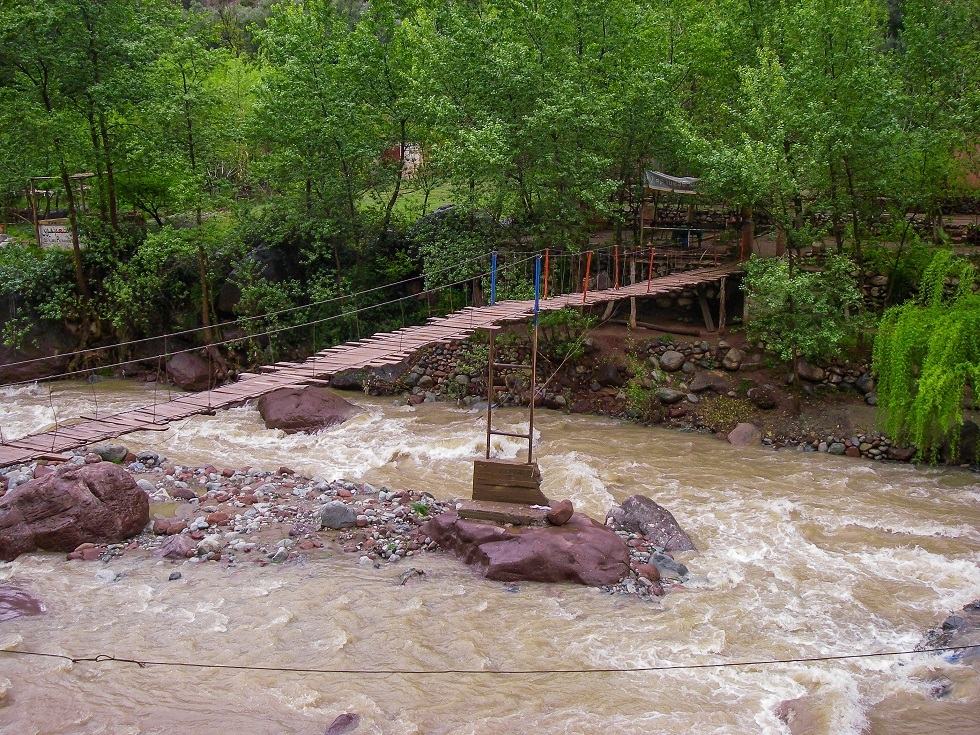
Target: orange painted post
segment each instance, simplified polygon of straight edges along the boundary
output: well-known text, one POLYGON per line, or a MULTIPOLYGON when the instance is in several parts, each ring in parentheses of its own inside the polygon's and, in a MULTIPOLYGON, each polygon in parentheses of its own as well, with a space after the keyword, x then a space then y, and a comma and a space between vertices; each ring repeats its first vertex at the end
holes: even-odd
POLYGON ((652 274, 654 259, 655 249, 651 247, 649 259, 648 278, 647 293, 649 293, 651 289, 652 278, 652 274))
POLYGON ((546 249, 544 259, 544 273, 543 294, 543 298, 546 299, 548 298, 548 291, 549 269, 549 259, 550 249, 546 249))
POLYGON ((586 270, 584 279, 583 284, 583 291, 582 304, 586 303, 588 284, 589 280, 592 257, 593 252, 588 250, 587 257, 586 270))
POLYGON ((619 289, 619 252, 618 245, 614 245, 614 289, 619 289))

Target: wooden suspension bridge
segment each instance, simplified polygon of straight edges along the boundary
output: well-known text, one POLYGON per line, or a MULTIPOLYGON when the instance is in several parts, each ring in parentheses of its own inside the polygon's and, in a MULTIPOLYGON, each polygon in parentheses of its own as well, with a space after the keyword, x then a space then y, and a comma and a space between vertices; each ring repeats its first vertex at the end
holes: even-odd
MULTIPOLYGON (((404 328, 322 350, 302 362, 280 362, 260 368, 260 373, 242 373, 236 382, 197 393, 184 394, 167 402, 116 413, 85 414, 66 423, 58 422, 54 428, 20 438, 0 442, 0 467, 43 459, 66 460, 66 451, 138 431, 165 431, 171 422, 237 405, 278 389, 314 385, 328 385, 331 377, 343 371, 381 367, 397 364, 424 346, 460 340, 478 330, 499 331, 504 323, 522 321, 534 316, 535 300, 504 300, 489 306, 465 308, 443 317, 433 318, 423 325, 404 328)), ((742 271, 738 263, 698 269, 637 282, 627 286, 567 294, 540 300, 540 309, 547 311, 600 304, 640 297, 654 297, 720 282, 742 271)), ((705 302, 701 299, 702 311, 710 332, 714 327, 705 302)))

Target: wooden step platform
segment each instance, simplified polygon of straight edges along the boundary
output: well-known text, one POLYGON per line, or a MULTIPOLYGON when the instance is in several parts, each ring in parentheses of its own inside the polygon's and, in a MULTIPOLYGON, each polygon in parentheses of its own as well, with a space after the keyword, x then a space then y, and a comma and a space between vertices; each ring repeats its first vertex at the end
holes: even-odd
POLYGON ((457 504, 457 511, 459 518, 522 526, 533 525, 542 525, 548 523, 546 518, 549 508, 545 507, 534 507, 522 504, 488 501, 464 500, 457 504))
POLYGON ((536 505, 549 506, 549 499, 540 491, 541 475, 537 464, 505 459, 483 459, 474 461, 472 498, 476 501, 487 501, 525 505, 536 505))

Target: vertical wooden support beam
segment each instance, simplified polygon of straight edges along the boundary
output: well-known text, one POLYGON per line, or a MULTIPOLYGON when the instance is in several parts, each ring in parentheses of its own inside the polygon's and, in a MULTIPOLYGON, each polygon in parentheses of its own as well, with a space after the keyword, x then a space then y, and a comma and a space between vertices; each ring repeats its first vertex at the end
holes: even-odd
POLYGON ((545 249, 544 262, 544 269, 543 292, 542 298, 547 300, 548 296, 549 267, 549 261, 550 249, 545 249))
POLYGON ((720 282, 719 299, 719 307, 718 328, 719 334, 724 334, 726 329, 726 289, 727 277, 722 277, 720 282))
POLYGON ((495 338, 496 330, 490 330, 490 337, 488 353, 488 370, 487 385, 488 396, 486 438, 486 459, 490 459, 491 449, 491 441, 492 411, 494 399, 494 380, 495 338))
POLYGON ((592 259, 592 251, 588 251, 587 256, 585 276, 583 280, 582 303, 585 304, 587 296, 588 284, 590 276, 590 271, 592 259))
POLYGON ((528 455, 527 460, 529 464, 533 462, 533 441, 535 401, 537 393, 536 389, 537 377, 537 366, 539 311, 539 301, 541 289, 541 256, 537 256, 535 262, 535 289, 533 335, 531 366, 531 375, 529 401, 528 455))
POLYGON ((651 248, 649 257, 648 278, 647 289, 647 293, 650 293, 651 289, 653 268, 655 252, 655 248, 651 248))
POLYGON ((29 199, 31 206, 33 218, 34 218, 35 232, 39 248, 42 248, 39 219, 39 215, 37 199, 37 192, 34 178, 30 179, 29 199))
POLYGON ((698 300, 707 331, 711 333, 715 332, 715 326, 705 294, 705 289, 703 285, 698 285, 697 290, 698 300))
POLYGON ((619 249, 618 245, 614 245, 614 289, 619 290, 619 249))
POLYGON ((497 266, 497 253, 495 250, 491 255, 491 283, 490 306, 494 306, 496 299, 497 266))

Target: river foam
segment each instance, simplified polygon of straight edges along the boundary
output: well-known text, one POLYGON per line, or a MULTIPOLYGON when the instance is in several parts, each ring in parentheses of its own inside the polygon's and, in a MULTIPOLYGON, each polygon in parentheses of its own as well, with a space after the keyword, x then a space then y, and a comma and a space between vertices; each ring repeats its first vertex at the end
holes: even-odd
MULTIPOLYGON (((167 660, 304 668, 513 670, 684 666, 910 649, 948 612, 980 596, 980 504, 974 475, 797 453, 733 448, 712 438, 543 411, 535 416, 536 450, 547 495, 567 498, 600 520, 611 504, 639 491, 670 509, 700 550, 678 555, 698 581, 651 604, 563 585, 502 585, 481 579, 445 555, 422 555, 411 562, 427 571, 423 584, 399 586, 405 562, 378 570, 361 568, 345 554, 282 567, 181 565, 182 579, 167 581, 175 565, 122 558, 109 563, 122 579, 110 584, 94 581, 95 567, 53 555, 30 555, 0 566, 0 577, 24 585, 49 605, 46 615, 5 622, 0 644, 76 654, 107 653, 167 660)), ((364 732, 409 734, 612 733, 682 732, 787 735, 775 708, 784 700, 804 697, 816 735, 898 735, 901 724, 878 714, 877 703, 924 718, 919 733, 967 734, 973 725, 957 706, 980 701, 976 674, 932 655, 691 670, 507 676, 309 674, 160 668, 5 659, 0 731, 35 733, 158 732, 212 733, 215 728, 252 733, 322 732, 339 712, 358 711, 364 732), (942 675, 953 681, 948 718, 936 725, 927 698, 931 678, 942 675)), ((176 423, 166 432, 133 434, 123 440, 132 448, 159 451, 180 464, 276 469, 283 464, 309 476, 342 477, 451 497, 468 495, 473 459, 484 456, 485 415, 444 405, 401 406, 356 395, 364 411, 349 422, 313 435, 287 435, 265 428, 253 404, 176 423)), ((100 408, 143 405, 152 393, 146 386, 109 384, 56 386, 50 396, 7 392, 4 432, 43 429, 49 399, 60 412, 90 412, 95 391, 100 408)), ((526 430, 526 412, 509 409, 494 415, 503 429, 526 430)), ((519 458, 525 443, 499 436, 491 449, 496 456, 519 458)))

